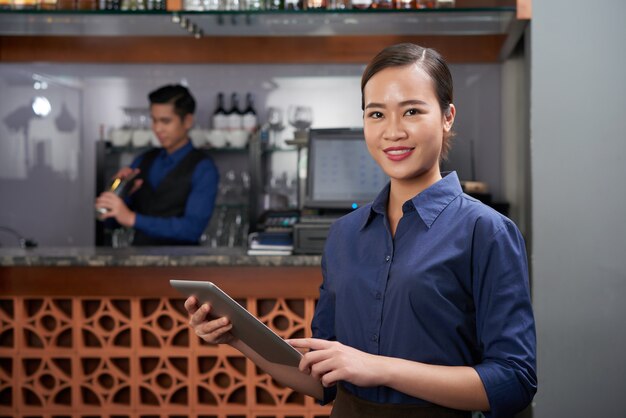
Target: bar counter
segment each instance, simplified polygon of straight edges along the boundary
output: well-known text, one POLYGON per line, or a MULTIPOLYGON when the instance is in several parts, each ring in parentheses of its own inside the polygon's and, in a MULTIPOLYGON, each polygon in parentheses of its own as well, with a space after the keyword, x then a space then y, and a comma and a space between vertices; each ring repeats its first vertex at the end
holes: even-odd
POLYGON ((284 338, 310 336, 310 325, 321 280, 320 256, 248 256, 243 249, 213 249, 202 247, 148 248, 78 248, 0 249, 0 416, 23 417, 169 417, 283 417, 319 418, 329 416, 329 407, 321 407, 313 400, 281 386, 228 345, 211 346, 198 339, 190 329, 183 305, 184 298, 168 285, 171 278, 213 281, 284 338))
POLYGON ((0 248, 0 266, 89 266, 93 267, 116 266, 138 267, 155 266, 249 266, 320 266, 320 256, 311 255, 277 256, 248 256, 243 248, 174 247, 140 247, 118 248, 90 247, 53 247, 49 248, 22 249, 18 248, 0 248))

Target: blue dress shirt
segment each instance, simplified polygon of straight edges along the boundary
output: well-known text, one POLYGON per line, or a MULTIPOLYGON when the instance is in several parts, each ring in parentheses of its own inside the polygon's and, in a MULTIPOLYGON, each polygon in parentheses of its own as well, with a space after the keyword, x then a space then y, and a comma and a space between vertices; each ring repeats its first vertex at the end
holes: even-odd
MULTIPOLYGON (((184 216, 180 217, 162 217, 148 216, 137 213, 134 228, 154 237, 179 240, 180 241, 197 242, 206 228, 212 214, 217 193, 219 180, 219 173, 213 161, 208 157, 199 162, 194 169, 191 182, 191 190, 187 199, 184 216)), ((170 171, 176 167, 193 148, 190 142, 181 148, 170 154, 163 148, 151 166, 148 175, 148 180, 154 190, 170 171)), ((144 153, 133 161, 130 168, 137 168, 143 159, 144 153)), ((128 199, 132 202, 132 196, 128 199)))
MULTIPOLYGON (((405 203, 395 236, 391 235, 386 210, 390 185, 381 191, 375 201, 336 221, 329 232, 322 262, 323 281, 312 325, 314 337, 337 341, 365 352, 437 365, 474 367, 484 384, 491 408, 490 417, 507 417, 522 409, 530 402, 536 391, 536 337, 530 298, 527 262, 524 241, 516 226, 507 218, 462 192, 457 175, 453 172, 405 203)), ((342 381, 347 390, 361 398, 379 403, 422 404, 426 402, 386 387, 358 387, 342 381)))

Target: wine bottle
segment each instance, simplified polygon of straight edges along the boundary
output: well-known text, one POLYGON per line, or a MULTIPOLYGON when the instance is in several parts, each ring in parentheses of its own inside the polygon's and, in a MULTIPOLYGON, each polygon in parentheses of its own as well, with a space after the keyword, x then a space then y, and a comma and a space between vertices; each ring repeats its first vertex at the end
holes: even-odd
POLYGON ((416 4, 415 0, 395 0, 395 8, 398 9, 414 9, 416 8, 416 4))
POLYGON ((231 93, 231 109, 227 112, 228 126, 228 130, 241 130, 243 126, 242 119, 243 121, 243 112, 239 109, 238 98, 237 93, 231 93))
POLYGON ((224 107, 224 94, 220 92, 217 96, 217 106, 212 116, 212 121, 211 126, 212 124, 213 129, 220 130, 224 130, 228 129, 228 122, 227 113, 224 107))
POLYGON ((374 9, 393 9, 394 7, 394 2, 391 0, 374 0, 372 3, 371 8, 374 9))
POLYGON ((327 8, 327 4, 326 0, 307 0, 306 3, 306 9, 325 9, 327 8))
POLYGON ((366 9, 371 8, 373 4, 372 0, 352 0, 352 8, 357 9, 366 9))
POLYGON ((257 126, 257 115, 254 106, 253 97, 251 93, 246 94, 246 107, 243 113, 243 119, 242 121, 243 125, 243 129, 249 132, 255 131, 257 126))

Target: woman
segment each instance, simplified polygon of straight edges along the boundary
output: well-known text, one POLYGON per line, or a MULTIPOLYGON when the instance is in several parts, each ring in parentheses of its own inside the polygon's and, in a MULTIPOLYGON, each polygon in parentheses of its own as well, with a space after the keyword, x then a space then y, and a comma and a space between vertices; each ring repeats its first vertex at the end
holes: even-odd
MULTIPOLYGON (((470 411, 482 411, 493 417, 510 417, 528 405, 536 391, 534 322, 530 300, 524 239, 511 221, 462 192, 456 173, 440 174, 440 161, 448 152, 456 110, 452 102, 452 78, 446 64, 437 52, 410 44, 400 44, 386 48, 373 59, 364 72, 361 85, 365 140, 370 153, 391 180, 373 202, 336 221, 329 234, 322 263, 324 279, 312 325, 314 338, 289 340, 294 347, 312 350, 304 355, 299 368, 319 379, 327 389, 325 402, 336 398, 331 417, 470 417, 470 411)), ((193 298, 186 303, 198 335, 210 342, 228 341, 228 326, 224 319, 203 323, 206 307, 197 311, 193 298)))

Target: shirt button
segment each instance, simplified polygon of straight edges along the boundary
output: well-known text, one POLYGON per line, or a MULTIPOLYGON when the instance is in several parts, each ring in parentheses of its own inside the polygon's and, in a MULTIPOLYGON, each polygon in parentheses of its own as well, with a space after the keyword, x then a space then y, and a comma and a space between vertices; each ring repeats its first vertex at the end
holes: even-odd
POLYGON ((389 255, 388 254, 385 258, 385 261, 388 262, 391 260, 391 256, 389 255))
POLYGON ((371 341, 375 342, 376 341, 378 340, 378 336, 379 335, 375 334, 371 336, 371 341))
POLYGON ((377 292, 376 295, 376 299, 379 300, 380 300, 382 296, 380 292, 377 292))

